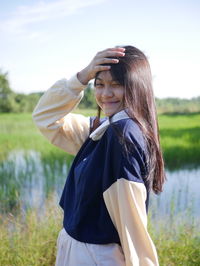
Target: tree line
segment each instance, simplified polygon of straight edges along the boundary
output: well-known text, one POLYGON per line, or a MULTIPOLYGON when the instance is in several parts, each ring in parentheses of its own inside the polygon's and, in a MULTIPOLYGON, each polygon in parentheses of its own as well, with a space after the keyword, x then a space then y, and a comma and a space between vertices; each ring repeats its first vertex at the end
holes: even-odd
MULTIPOLYGON (((10 112, 11 113, 32 112, 43 92, 33 93, 28 94, 18 93, 14 92, 10 87, 8 77, 8 73, 3 73, 0 69, 0 113, 6 113, 10 112)), ((162 99, 156 98, 156 104, 158 113, 185 113, 200 112, 200 95, 199 97, 195 97, 191 99, 170 98, 166 98, 162 99)), ((96 103, 94 97, 93 88, 93 84, 89 83, 88 87, 85 89, 85 93, 83 98, 79 105, 79 109, 96 109, 96 103)))

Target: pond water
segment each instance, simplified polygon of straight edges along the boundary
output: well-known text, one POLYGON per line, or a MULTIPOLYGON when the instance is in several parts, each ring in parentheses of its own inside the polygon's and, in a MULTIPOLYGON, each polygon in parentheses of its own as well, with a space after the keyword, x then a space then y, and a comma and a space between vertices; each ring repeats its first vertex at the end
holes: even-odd
POLYGON ((167 219, 168 218, 171 220, 175 219, 180 221, 194 218, 200 218, 200 167, 195 169, 182 169, 174 171, 166 171, 167 180, 164 186, 163 192, 158 196, 154 194, 151 195, 150 204, 150 210, 153 217, 158 218, 163 218, 167 219))
MULTIPOLYGON (((21 207, 25 209, 29 207, 35 207, 39 209, 43 206, 45 200, 50 193, 54 193, 56 202, 58 203, 70 165, 56 161, 50 164, 42 160, 40 153, 33 151, 26 152, 22 150, 23 151, 14 151, 10 153, 6 161, 2 162, 0 166, 0 197, 1 211, 5 206, 10 207, 15 207, 19 201, 21 207)), ((166 217, 170 218, 179 217, 179 219, 187 219, 191 217, 200 218, 200 167, 196 169, 181 169, 177 171, 166 171, 167 181, 164 187, 164 191, 159 196, 152 194, 150 198, 150 206, 149 211, 153 219, 162 219, 166 217)))

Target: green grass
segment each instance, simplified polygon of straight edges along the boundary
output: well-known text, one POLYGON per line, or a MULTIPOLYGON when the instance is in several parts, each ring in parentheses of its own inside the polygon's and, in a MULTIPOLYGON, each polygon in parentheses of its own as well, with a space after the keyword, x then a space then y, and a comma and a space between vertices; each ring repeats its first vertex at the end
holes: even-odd
POLYGON ((159 261, 161 266, 175 266, 180 265, 189 266, 200 265, 200 251, 199 253, 200 245, 200 236, 199 225, 193 225, 183 224, 178 226, 172 223, 170 225, 165 223, 162 225, 157 224, 149 223, 149 231, 151 236, 154 241, 158 253, 159 261), (160 226, 159 230, 155 231, 155 226, 160 226))
MULTIPOLYGON (((56 250, 56 242, 58 234, 62 227, 62 210, 53 204, 55 201, 50 198, 46 202, 46 208, 40 213, 36 210, 33 209, 25 212, 22 211, 20 215, 16 216, 9 214, 5 216, 0 216, 0 265, 9 266, 50 266, 55 264, 56 250)), ((172 223, 169 225, 164 224, 162 225, 155 222, 151 222, 151 218, 149 218, 149 231, 157 249, 161 266, 175 266, 180 265, 189 266, 200 265, 200 231, 196 229, 198 228, 190 223, 190 226, 186 225, 176 226, 172 223)))
MULTIPOLYGON (((160 115, 159 118, 160 133, 161 143, 167 168, 171 169, 171 170, 190 166, 193 167, 200 165, 200 114, 189 114, 185 115, 160 115)), ((10 151, 14 149, 24 149, 28 150, 32 149, 41 152, 42 158, 49 160, 53 160, 57 159, 63 161, 63 158, 66 158, 66 153, 50 144, 48 142, 40 133, 34 124, 32 120, 31 114, 23 114, 0 114, 0 161, 6 159, 10 151)), ((74 110, 87 116, 92 116, 96 115, 96 110, 74 110)))
POLYGON ((38 265, 43 266, 55 265, 56 247, 56 241, 58 233, 62 225, 62 214, 60 209, 51 203, 55 201, 49 198, 46 208, 43 212, 39 214, 37 210, 32 209, 28 211, 24 212, 22 211, 20 215, 14 216, 11 213, 0 217, 0 265, 9 266, 34 266, 38 265))
POLYGON ((41 152, 42 157, 47 159, 52 160, 56 159, 61 160, 66 157, 66 153, 50 144, 41 134, 34 124, 31 114, 27 114, 21 113, 23 114, 0 114, 0 161, 6 159, 10 151, 15 150, 23 150, 21 149, 30 150, 35 150, 41 152))
MULTIPOLYGON (((32 119, 32 115, 28 113, 14 114, 7 113, 9 114, 0 114, 0 161, 6 159, 10 151, 17 149, 20 150, 24 149, 27 150, 35 150, 41 153, 42 159, 50 161, 56 161, 55 160, 63 161, 67 158, 71 159, 72 157, 68 155, 63 151, 52 145, 44 138, 36 127, 32 119)), ((95 115, 95 110, 81 110, 81 113, 87 116, 95 115)))
POLYGON ((175 169, 182 168, 195 167, 200 165, 200 114, 189 114, 185 115, 159 115, 160 138, 166 164, 168 168, 173 170, 175 169))

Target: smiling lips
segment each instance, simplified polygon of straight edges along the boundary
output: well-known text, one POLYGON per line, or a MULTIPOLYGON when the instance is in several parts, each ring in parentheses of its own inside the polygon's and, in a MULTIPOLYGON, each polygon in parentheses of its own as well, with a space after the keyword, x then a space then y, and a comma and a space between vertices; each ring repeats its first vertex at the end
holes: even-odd
POLYGON ((119 101, 114 101, 116 102, 101 102, 106 105, 108 104, 112 104, 119 103, 119 101))

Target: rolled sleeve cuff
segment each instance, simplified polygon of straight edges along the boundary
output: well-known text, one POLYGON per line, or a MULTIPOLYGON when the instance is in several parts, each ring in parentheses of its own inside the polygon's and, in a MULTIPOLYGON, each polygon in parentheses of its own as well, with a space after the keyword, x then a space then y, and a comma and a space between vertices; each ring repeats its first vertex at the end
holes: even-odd
POLYGON ((87 87, 87 85, 83 85, 79 80, 78 81, 77 74, 73 75, 68 81, 68 88, 72 90, 78 94, 79 93, 87 87))

